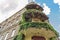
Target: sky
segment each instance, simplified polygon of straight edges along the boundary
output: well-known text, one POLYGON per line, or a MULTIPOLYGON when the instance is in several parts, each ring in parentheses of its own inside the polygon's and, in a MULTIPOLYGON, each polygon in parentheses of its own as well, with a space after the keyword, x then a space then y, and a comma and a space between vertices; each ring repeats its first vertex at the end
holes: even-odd
MULTIPOLYGON (((35 2, 39 5, 43 7, 44 11, 43 11, 49 18, 50 23, 55 29, 56 30, 59 32, 60 35, 60 0, 32 0, 35 2)), ((18 11, 25 7, 29 2, 27 1, 29 0, 0 0, 0 23, 4 21, 5 20, 10 17, 18 11)))

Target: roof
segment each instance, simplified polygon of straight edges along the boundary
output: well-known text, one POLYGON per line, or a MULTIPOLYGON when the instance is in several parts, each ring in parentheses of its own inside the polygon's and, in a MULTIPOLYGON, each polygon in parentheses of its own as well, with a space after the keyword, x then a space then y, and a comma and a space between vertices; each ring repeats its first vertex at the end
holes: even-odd
POLYGON ((43 11, 43 8, 39 5, 34 2, 32 2, 28 4, 25 8, 30 9, 41 9, 39 10, 43 11))

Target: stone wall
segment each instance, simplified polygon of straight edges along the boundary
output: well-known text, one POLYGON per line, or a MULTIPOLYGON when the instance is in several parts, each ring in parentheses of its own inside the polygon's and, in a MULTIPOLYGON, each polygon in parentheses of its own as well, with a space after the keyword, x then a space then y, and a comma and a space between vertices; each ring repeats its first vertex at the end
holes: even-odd
POLYGON ((12 16, 1 23, 0 23, 0 38, 1 40, 5 40, 6 37, 8 38, 6 40, 12 40, 16 35, 18 33, 18 30, 19 30, 19 22, 21 20, 21 14, 27 10, 24 8, 13 15, 12 16), (12 38, 11 35, 12 35, 13 30, 15 30, 14 36, 12 38), (8 33, 8 34, 7 33, 8 33), (7 36, 6 36, 7 35, 7 36))

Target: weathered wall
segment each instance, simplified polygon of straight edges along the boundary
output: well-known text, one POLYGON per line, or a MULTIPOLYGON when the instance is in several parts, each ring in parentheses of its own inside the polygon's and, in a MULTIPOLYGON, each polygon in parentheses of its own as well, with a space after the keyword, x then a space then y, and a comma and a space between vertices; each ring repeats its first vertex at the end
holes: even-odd
POLYGON ((0 39, 1 39, 1 37, 3 38, 2 40, 4 40, 5 37, 5 38, 7 33, 10 33, 8 34, 7 40, 12 40, 14 37, 11 37, 12 33, 13 30, 17 30, 15 31, 14 36, 16 36, 17 33, 18 33, 18 29, 19 29, 19 22, 21 20, 21 15, 23 12, 25 12, 26 9, 24 8, 13 15, 9 18, 2 22, 0 25, 0 39), (2 37, 3 36, 3 37, 2 37))

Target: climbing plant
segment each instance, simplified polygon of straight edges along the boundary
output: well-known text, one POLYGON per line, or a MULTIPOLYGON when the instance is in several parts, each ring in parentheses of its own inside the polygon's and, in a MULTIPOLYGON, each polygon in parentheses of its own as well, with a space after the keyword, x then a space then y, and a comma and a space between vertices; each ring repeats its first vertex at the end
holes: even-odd
POLYGON ((37 28, 41 29, 39 28, 46 28, 47 31, 49 29, 54 32, 57 36, 58 38, 58 34, 57 31, 54 30, 54 29, 50 24, 42 22, 41 23, 35 22, 27 22, 23 24, 20 26, 20 27, 19 31, 24 30, 25 28, 25 30, 31 27, 37 28))
POLYGON ((16 37, 15 36, 14 40, 24 40, 24 36, 25 38, 24 34, 19 32, 18 36, 17 34, 16 37))
MULTIPOLYGON (((48 20, 48 18, 43 12, 39 11, 39 8, 38 10, 33 7, 33 9, 29 9, 29 5, 27 9, 22 15, 22 19, 19 23, 20 26, 18 27, 20 27, 17 35, 16 36, 13 40, 24 40, 25 36, 22 32, 21 34, 21 30, 27 30, 29 28, 39 28, 37 29, 45 28, 46 30, 50 30, 54 32, 56 35, 57 38, 59 36, 57 31, 48 23, 44 22, 32 22, 32 18, 37 18, 44 21, 44 20, 48 20)), ((55 38, 53 37, 48 40, 55 40, 55 38)), ((30 6, 30 8, 31 8, 31 7, 30 6)), ((42 8, 42 10, 43 10, 43 9, 42 8)))

